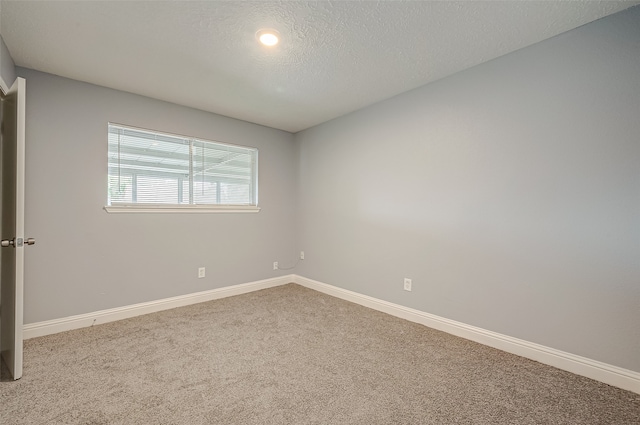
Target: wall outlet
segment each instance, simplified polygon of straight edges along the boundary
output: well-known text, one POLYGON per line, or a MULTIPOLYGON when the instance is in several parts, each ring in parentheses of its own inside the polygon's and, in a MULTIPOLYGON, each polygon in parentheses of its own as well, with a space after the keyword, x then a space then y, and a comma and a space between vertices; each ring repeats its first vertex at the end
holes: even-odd
POLYGON ((279 268, 278 262, 276 261, 277 262, 273 262, 273 270, 278 270, 279 268))
POLYGON ((404 290, 407 291, 412 291, 412 280, 408 278, 404 278, 404 290))
POLYGON ((198 268, 198 278, 204 278, 205 276, 205 267, 202 267, 198 268))
POLYGON ((300 260, 304 260, 305 259, 305 255, 304 251, 300 251, 300 260))

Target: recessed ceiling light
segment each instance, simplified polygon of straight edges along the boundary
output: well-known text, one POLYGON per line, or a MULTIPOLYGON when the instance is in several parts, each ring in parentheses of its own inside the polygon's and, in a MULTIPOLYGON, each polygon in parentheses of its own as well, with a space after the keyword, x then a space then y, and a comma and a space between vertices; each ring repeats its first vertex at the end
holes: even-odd
POLYGON ((279 40, 279 32, 273 29, 261 29, 256 34, 256 38, 264 45, 269 46, 273 46, 277 44, 279 40))

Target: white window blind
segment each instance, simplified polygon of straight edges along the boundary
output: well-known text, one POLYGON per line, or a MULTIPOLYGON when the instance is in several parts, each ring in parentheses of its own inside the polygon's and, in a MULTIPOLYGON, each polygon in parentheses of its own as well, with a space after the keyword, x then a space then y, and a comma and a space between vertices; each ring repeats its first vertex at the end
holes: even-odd
POLYGON ((214 205, 257 206, 257 149, 238 146, 140 129, 109 123, 108 128, 108 205, 128 205, 133 204, 158 205, 214 205))

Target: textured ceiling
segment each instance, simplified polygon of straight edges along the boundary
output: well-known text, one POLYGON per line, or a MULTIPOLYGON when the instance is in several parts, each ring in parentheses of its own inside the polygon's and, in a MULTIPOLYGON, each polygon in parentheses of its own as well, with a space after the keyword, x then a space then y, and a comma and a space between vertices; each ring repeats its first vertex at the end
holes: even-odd
POLYGON ((332 1, 66 1, 1 1, 0 31, 17 65, 172 102, 292 132, 296 132, 553 36, 636 4, 640 1, 332 1), (278 29, 282 42, 274 48, 259 46, 255 39, 255 32, 264 27, 278 29))

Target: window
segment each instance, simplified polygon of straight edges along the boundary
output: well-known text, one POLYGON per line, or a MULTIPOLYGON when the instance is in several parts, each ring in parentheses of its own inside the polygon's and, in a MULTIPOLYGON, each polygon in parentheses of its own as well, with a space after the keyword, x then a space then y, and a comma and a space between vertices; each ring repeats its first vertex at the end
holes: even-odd
POLYGON ((257 149, 156 132, 108 123, 108 200, 106 210, 110 212, 139 211, 257 211, 257 149))

